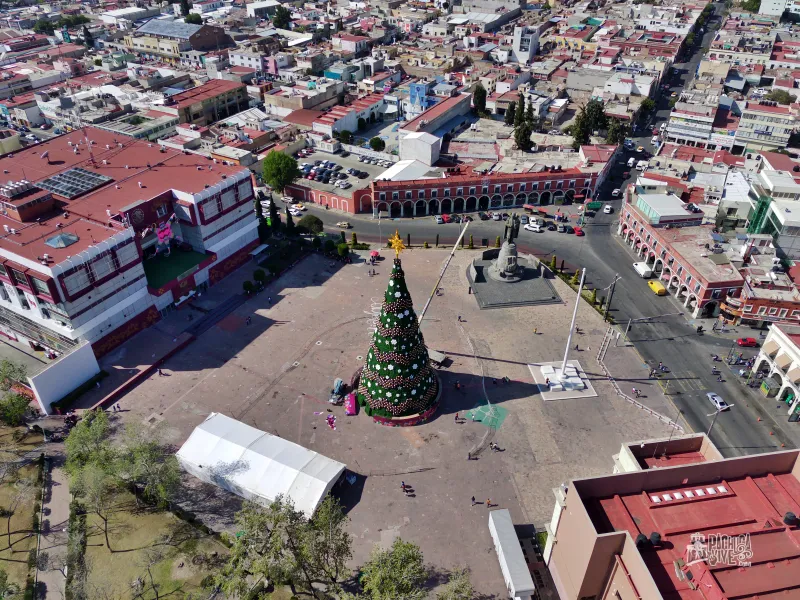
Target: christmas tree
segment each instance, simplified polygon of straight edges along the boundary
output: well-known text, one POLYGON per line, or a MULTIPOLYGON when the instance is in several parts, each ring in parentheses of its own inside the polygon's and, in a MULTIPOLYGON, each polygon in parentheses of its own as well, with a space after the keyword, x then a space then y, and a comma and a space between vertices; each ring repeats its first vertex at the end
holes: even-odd
POLYGON ((425 413, 437 399, 438 381, 430 365, 428 354, 407 287, 399 256, 404 246, 397 232, 390 242, 397 253, 377 325, 361 376, 358 391, 358 401, 368 415, 392 418, 425 413))

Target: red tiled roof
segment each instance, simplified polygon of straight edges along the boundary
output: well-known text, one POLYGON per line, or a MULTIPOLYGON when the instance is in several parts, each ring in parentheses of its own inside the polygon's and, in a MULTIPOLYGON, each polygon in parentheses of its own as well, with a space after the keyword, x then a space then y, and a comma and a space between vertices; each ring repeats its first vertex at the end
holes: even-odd
POLYGON ((417 117, 403 125, 402 130, 416 132, 424 119, 429 122, 439 117, 463 101, 463 95, 458 95, 442 101, 425 111, 417 117))
POLYGON ((283 118, 283 122, 300 125, 308 127, 312 127, 314 121, 322 116, 325 112, 305 109, 300 109, 292 112, 283 118))
POLYGON ((199 86, 183 92, 174 95, 170 98, 176 103, 178 108, 181 109, 214 97, 222 95, 238 89, 244 89, 244 84, 237 82, 217 79, 211 80, 199 86))

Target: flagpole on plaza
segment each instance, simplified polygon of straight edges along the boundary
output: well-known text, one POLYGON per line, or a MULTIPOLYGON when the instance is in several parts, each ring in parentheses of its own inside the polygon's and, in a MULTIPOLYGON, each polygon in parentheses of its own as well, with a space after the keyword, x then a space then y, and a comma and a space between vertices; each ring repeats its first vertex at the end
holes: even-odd
POLYGON ((579 304, 581 300, 581 296, 585 278, 586 269, 584 268, 581 274, 580 282, 574 308, 571 324, 569 331, 563 360, 558 379, 563 381, 569 353, 573 333, 575 330, 575 325, 579 304))

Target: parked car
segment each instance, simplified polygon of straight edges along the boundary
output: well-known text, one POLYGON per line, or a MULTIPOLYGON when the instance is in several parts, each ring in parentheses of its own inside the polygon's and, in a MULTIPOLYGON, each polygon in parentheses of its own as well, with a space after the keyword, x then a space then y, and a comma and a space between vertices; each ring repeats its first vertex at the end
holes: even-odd
POLYGON ((709 391, 706 395, 709 400, 715 407, 719 411, 728 410, 731 406, 717 394, 709 391))
POLYGON ((349 222, 345 221, 341 221, 336 223, 337 227, 344 229, 348 229, 351 228, 351 224, 349 222))
POLYGON ((488 220, 490 217, 484 212, 479 212, 478 215, 479 219, 483 221, 486 220, 488 220))
POLYGON ((736 340, 737 345, 741 347, 758 347, 758 343, 756 339, 751 337, 746 338, 740 338, 736 340))
POLYGON ((639 146, 636 148, 636 152, 639 153, 643 153, 645 149, 644 148, 643 146, 639 146))
POLYGON ((573 228, 574 235, 579 236, 583 236, 586 234, 585 233, 581 227, 577 226, 573 228))
POLYGON ((364 179, 368 177, 368 173, 363 171, 362 171, 356 176, 360 179, 364 179))
POLYGON ((565 233, 566 231, 566 227, 563 223, 559 223, 557 226, 557 232, 560 233, 565 233))
POLYGON ((544 231, 544 228, 542 227, 537 223, 529 223, 525 225, 524 224, 524 229, 528 231, 535 232, 539 233, 544 231))
POLYGON ((434 219, 437 224, 442 224, 445 222, 441 215, 436 215, 435 214, 434 219))
POLYGON ((468 215, 463 217, 462 222, 472 222, 473 220, 474 219, 470 216, 468 215))
POLYGON ((603 213, 606 214, 612 214, 613 210, 613 207, 610 205, 606 204, 603 208, 603 213))
POLYGON ((451 215, 447 214, 441 214, 442 218, 445 223, 449 223, 453 221, 452 220, 451 215))
POLYGON ((547 223, 547 230, 550 231, 556 231, 557 229, 557 227, 555 223, 551 221, 547 223))
POLYGON ((619 189, 614 189, 611 194, 613 198, 614 197, 619 197, 621 193, 621 190, 619 189))
POLYGON ((494 213, 492 216, 492 220, 495 221, 501 221, 502 219, 500 213, 494 213))
POLYGON ((527 215, 521 215, 520 218, 520 223, 523 224, 523 225, 528 224, 529 220, 527 215))

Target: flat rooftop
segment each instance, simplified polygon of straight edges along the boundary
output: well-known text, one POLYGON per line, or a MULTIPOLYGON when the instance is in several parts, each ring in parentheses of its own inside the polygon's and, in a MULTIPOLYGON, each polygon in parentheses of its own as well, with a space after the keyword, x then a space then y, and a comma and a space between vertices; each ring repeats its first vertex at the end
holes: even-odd
POLYGON ((223 176, 229 177, 246 169, 238 166, 226 166, 205 157, 168 149, 161 152, 158 144, 137 140, 100 129, 86 127, 87 137, 79 130, 0 157, 0 178, 3 182, 27 180, 35 185, 66 171, 78 168, 100 177, 99 185, 71 199, 52 193, 62 209, 42 217, 41 223, 22 223, 0 215, 0 224, 17 229, 17 235, 0 237, 0 247, 33 261, 47 252, 56 262, 120 231, 104 225, 109 222, 108 211, 115 215, 138 202, 149 200, 172 190, 195 194, 221 181, 223 176), (55 249, 44 244, 44 240, 60 232, 70 231, 70 227, 80 228, 80 239, 86 241, 86 247, 72 245, 62 249, 55 249))
MULTIPOLYGON (((641 533, 649 537, 652 532, 660 532, 662 539, 661 547, 640 549, 640 555, 664 600, 745 599, 775 600, 800 597, 800 571, 797 566, 800 555, 800 528, 783 524, 785 513, 800 511, 800 483, 791 468, 773 469, 766 465, 761 469, 716 468, 731 461, 685 466, 671 475, 656 471, 623 475, 619 477, 635 476, 643 485, 597 496, 586 495, 579 481, 576 486, 598 535, 626 530, 634 540, 641 533), (704 533, 707 539, 714 534, 733 536, 748 534, 752 556, 748 567, 727 564, 726 560, 714 565, 702 560, 690 566, 692 582, 703 591, 691 590, 688 578, 679 579, 676 573, 675 560, 686 560, 693 533, 704 533)), ((605 480, 609 489, 615 481, 610 477, 605 480)), ((770 455, 791 454, 796 460, 797 451, 770 455)), ((754 463, 763 456, 748 457, 754 463)))

